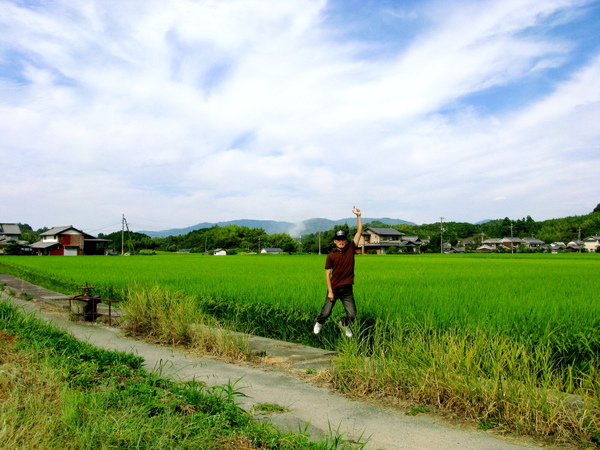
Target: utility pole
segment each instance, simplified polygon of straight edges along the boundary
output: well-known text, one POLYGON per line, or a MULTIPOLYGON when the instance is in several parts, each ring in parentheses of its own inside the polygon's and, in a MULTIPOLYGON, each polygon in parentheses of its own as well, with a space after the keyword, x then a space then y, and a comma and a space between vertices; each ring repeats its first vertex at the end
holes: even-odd
POLYGON ((441 233, 440 238, 441 244, 440 249, 440 253, 443 253, 443 232, 445 231, 443 227, 443 220, 445 219, 444 217, 440 217, 440 229, 441 233))
POLYGON ((511 253, 514 253, 514 249, 513 234, 513 226, 512 222, 510 226, 511 232, 511 253))
POLYGON ((124 235, 125 221, 125 217, 123 213, 122 218, 122 236, 121 255, 122 257, 124 254, 124 235))
POLYGON ((318 225, 318 237, 319 249, 318 254, 321 255, 321 223, 319 220, 318 225))
MULTIPOLYGON (((124 214, 122 216, 122 241, 121 256, 124 256, 124 232, 126 227, 128 229, 127 230, 129 234, 130 242, 130 246, 131 244, 131 233, 130 231, 126 220, 124 214)), ((130 250, 132 254, 135 248, 131 248, 130 250)))

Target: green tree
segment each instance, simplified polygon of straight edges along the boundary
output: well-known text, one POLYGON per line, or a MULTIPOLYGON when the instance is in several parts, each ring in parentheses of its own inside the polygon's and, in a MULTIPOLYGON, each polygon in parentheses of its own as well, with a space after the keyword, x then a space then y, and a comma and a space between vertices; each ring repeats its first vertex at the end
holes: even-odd
POLYGON ((512 220, 507 217, 505 217, 502 221, 500 228, 500 236, 496 236, 499 238, 504 237, 510 237, 512 232, 513 232, 513 224, 512 220))
POLYGON ((4 250, 4 254, 9 255, 20 255, 21 253, 21 248, 20 244, 16 241, 15 240, 11 240, 6 246, 4 250))
POLYGON ((120 232, 114 232, 107 235, 101 233, 97 236, 102 239, 106 239, 110 240, 107 246, 115 252, 120 253, 122 248, 126 253, 135 253, 140 250, 147 249, 154 250, 156 247, 152 238, 145 234, 134 232, 128 232, 124 233, 120 232))
MULTIPOLYGON (((266 235, 264 239, 265 245, 262 247, 275 248, 281 248, 285 252, 291 253, 297 251, 298 242, 289 235, 284 233, 276 233, 271 235, 266 235)), ((303 251, 305 251, 304 242, 303 243, 303 251)))
POLYGON ((34 243, 40 240, 39 236, 36 232, 32 231, 23 231, 21 235, 22 240, 26 241, 30 244, 34 243))

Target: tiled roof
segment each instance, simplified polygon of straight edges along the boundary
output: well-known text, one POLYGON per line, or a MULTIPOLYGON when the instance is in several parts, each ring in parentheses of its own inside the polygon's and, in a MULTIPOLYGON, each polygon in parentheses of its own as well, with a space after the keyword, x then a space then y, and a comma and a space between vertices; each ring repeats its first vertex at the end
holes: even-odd
MULTIPOLYGON (((54 227, 51 229, 42 233, 40 233, 40 236, 50 236, 60 234, 70 229, 75 229, 71 226, 62 226, 60 227, 54 227)), ((80 230, 75 230, 78 231, 80 230)))
POLYGON ((384 227, 369 227, 368 226, 367 231, 371 231, 376 234, 382 236, 404 236, 404 233, 402 233, 392 228, 384 227))
POLYGON ((0 234, 20 235, 21 231, 18 225, 19 224, 9 223, 1 223, 0 226, 0 234))

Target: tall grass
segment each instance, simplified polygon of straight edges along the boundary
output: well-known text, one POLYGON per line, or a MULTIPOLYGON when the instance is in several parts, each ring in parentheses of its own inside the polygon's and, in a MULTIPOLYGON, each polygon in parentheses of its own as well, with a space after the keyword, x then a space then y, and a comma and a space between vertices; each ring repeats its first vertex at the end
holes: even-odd
POLYGON ((355 395, 381 397, 396 396, 454 411, 490 427, 497 427, 521 433, 555 438, 566 441, 574 439, 591 442, 600 435, 600 422, 598 356, 588 362, 595 369, 587 371, 557 364, 551 347, 531 347, 505 335, 478 330, 472 333, 458 329, 441 330, 398 324, 398 333, 389 333, 394 327, 376 327, 372 335, 373 340, 359 339, 345 342, 336 363, 334 381, 337 388, 355 395))
POLYGON ((230 357, 236 359, 246 359, 250 354, 248 339, 223 328, 219 325, 216 319, 201 312, 195 298, 181 291, 172 292, 157 285, 151 286, 144 286, 134 282, 123 295, 126 300, 122 306, 126 313, 122 327, 128 334, 144 336, 146 338, 173 345, 182 345, 218 355, 230 357))

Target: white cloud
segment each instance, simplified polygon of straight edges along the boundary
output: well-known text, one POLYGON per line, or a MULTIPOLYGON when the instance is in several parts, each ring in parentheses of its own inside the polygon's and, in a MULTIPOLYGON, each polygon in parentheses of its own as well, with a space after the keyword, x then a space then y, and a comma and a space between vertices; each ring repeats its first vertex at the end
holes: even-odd
POLYGON ((597 172, 599 57, 571 68, 571 76, 553 80, 553 87, 515 107, 487 114, 465 100, 470 95, 497 86, 509 87, 534 74, 546 84, 552 68, 564 69, 574 42, 552 33, 553 25, 581 18, 578 7, 586 2, 561 0, 539 1, 435 2, 395 17, 404 21, 428 19, 412 43, 378 57, 361 57, 369 44, 343 40, 326 24, 326 1, 272 1, 257 0, 120 2, 109 7, 103 2, 53 2, 28 9, 0 0, 0 61, 10 74, 0 79, 0 153, 6 169, 0 187, 26 193, 30 201, 10 200, 6 207, 11 218, 38 227, 68 223, 85 228, 110 215, 131 214, 156 224, 153 228, 184 227, 198 222, 250 218, 294 221, 314 217, 345 218, 355 203, 370 216, 393 216, 417 222, 433 222, 441 214, 459 221, 510 215, 544 218, 588 212, 573 209, 572 198, 599 196, 588 174, 597 172), (496 211, 500 197, 505 211, 496 211))

